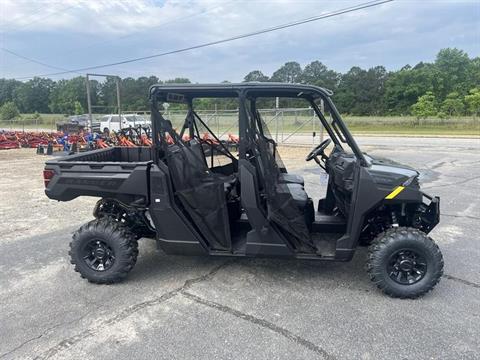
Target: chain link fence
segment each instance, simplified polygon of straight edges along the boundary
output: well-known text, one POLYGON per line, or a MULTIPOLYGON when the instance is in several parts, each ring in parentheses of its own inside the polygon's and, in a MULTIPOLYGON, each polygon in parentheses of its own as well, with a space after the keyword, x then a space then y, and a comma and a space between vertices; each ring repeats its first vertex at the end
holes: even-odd
MULTIPOLYGON (((413 116, 348 116, 341 116, 351 131, 355 134, 382 135, 401 135, 405 136, 418 135, 455 135, 480 136, 480 122, 478 117, 468 116, 453 117, 446 119, 435 117, 419 119, 413 116)), ((326 136, 326 132, 312 108, 281 108, 277 109, 260 109, 259 111, 268 128, 271 137, 279 144, 300 144, 307 145, 318 144, 326 136)), ((213 132, 223 139, 230 134, 238 135, 238 110, 198 110, 199 115, 213 132)), ((165 115, 173 122, 175 128, 180 129, 186 116, 186 111, 174 110, 168 110, 165 115)), ((327 120, 331 120, 328 113, 325 113, 327 120)))
MULTIPOLYGON (((312 108, 284 108, 282 109, 259 109, 260 114, 267 125, 271 136, 278 144, 287 144, 300 143, 309 144, 316 143, 323 138, 323 132, 324 130, 314 112, 312 108)), ((197 113, 211 130, 221 139, 225 139, 231 134, 237 136, 239 131, 238 124, 238 110, 198 110, 197 113)), ((186 110, 169 110, 165 112, 165 116, 172 121, 173 126, 179 130, 182 126, 187 113, 186 110)))
MULTIPOLYGON (((480 135, 480 123, 478 118, 472 117, 460 117, 447 119, 431 118, 419 120, 412 116, 344 116, 347 126, 356 134, 426 134, 448 134, 480 135)), ((318 118, 312 108, 280 108, 276 109, 258 109, 267 126, 271 137, 279 144, 302 144, 307 145, 318 144, 325 135, 324 130, 318 118)), ((238 123, 239 110, 197 110, 198 114, 209 128, 221 139, 227 139, 230 134, 237 136, 239 132, 238 123)), ((20 131, 56 131, 57 122, 66 121, 67 117, 62 115, 42 114, 39 118, 29 117, 23 115, 21 119, 7 120, 0 120, 0 129, 20 131)), ((187 110, 179 110, 169 109, 165 111, 165 116, 172 121, 173 126, 180 131, 187 114, 187 110)), ((150 112, 129 112, 129 114, 134 113, 140 114, 148 119, 150 112)), ((102 115, 95 114, 94 118, 98 120, 102 115)), ((208 131, 202 127, 201 132, 208 131)))
POLYGON ((57 117, 39 118, 30 118, 24 117, 16 119, 6 120, 0 120, 0 130, 23 131, 32 131, 36 132, 49 131, 56 131, 57 128, 56 125, 57 122, 62 121, 62 116, 57 117))

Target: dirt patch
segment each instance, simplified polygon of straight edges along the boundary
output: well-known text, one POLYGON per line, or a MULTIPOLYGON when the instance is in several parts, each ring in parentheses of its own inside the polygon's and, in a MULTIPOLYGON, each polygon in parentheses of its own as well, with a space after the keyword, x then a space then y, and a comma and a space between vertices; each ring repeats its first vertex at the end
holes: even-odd
POLYGON ((281 159, 285 165, 288 171, 305 168, 306 164, 305 158, 311 150, 311 146, 304 146, 300 147, 296 146, 278 146, 278 151, 280 155, 281 159))

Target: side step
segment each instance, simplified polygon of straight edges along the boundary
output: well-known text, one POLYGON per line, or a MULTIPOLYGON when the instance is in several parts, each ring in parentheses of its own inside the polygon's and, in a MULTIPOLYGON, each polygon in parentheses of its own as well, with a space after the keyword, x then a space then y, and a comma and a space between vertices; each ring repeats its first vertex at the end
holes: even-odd
POLYGON ((345 233, 346 229, 347 221, 343 216, 339 215, 327 215, 318 211, 315 215, 315 220, 312 224, 312 233, 345 233))
POLYGON ((317 249, 317 256, 320 255, 323 259, 328 260, 334 260, 336 253, 336 246, 337 240, 343 235, 340 233, 312 233, 312 239, 317 249))

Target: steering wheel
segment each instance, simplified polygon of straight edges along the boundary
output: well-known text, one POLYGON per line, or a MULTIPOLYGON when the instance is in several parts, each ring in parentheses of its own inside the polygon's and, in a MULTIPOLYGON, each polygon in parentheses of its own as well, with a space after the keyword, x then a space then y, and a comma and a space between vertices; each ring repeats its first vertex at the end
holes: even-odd
POLYGON ((319 155, 321 155, 321 159, 325 162, 328 158, 324 153, 325 150, 331 142, 331 138, 328 138, 323 141, 317 146, 307 155, 306 160, 307 161, 311 161, 313 158, 320 166, 324 169, 326 168, 325 167, 320 161, 318 158, 319 155))

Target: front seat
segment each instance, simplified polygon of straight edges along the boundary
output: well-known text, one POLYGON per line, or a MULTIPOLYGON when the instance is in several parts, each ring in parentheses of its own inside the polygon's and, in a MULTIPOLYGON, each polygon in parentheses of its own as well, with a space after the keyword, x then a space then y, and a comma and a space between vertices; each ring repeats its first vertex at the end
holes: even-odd
POLYGON ((301 184, 291 183, 279 183, 276 187, 276 194, 289 192, 297 208, 304 217, 307 226, 309 230, 311 230, 311 226, 315 219, 313 200, 309 198, 304 188, 301 184))
MULTIPOLYGON (((302 176, 294 174, 283 172, 275 165, 276 170, 275 171, 277 177, 278 183, 289 184, 297 184, 303 186, 304 186, 304 179, 302 176)), ((254 157, 255 162, 256 160, 257 167, 259 167, 263 175, 264 171, 263 166, 261 159, 261 155, 257 154, 258 155, 254 157)), ((266 143, 268 143, 275 142, 271 139, 266 138, 268 137, 262 136, 262 137, 266 143)))
MULTIPOLYGON (((308 197, 303 184, 303 177, 293 174, 281 173, 276 165, 270 166, 269 167, 274 174, 276 174, 277 179, 275 187, 275 193, 281 195, 281 194, 290 195, 294 202, 297 208, 305 218, 305 222, 309 230, 311 230, 311 225, 314 221, 314 208, 312 199, 308 197)), ((263 159, 261 154, 258 151, 254 159, 256 160, 259 177, 263 186, 266 186, 266 176, 270 176, 265 171, 264 165, 263 161, 267 162, 267 159, 263 159)), ((271 156, 270 161, 275 161, 271 156)), ((268 157, 266 153, 264 156, 268 157)))
MULTIPOLYGON (((302 176, 279 171, 277 179, 279 183, 294 184, 299 184, 304 186, 304 179, 302 176)), ((269 148, 269 145, 273 146, 273 149, 271 149, 273 156, 275 157, 276 150, 277 146, 276 142, 271 138, 264 135, 263 130, 261 130, 257 135, 263 139, 265 144, 267 144, 267 148, 269 148)), ((260 113, 256 110, 257 121, 261 121, 260 113)), ((260 127, 263 128, 263 126, 260 127)))
POLYGON ((281 173, 278 175, 278 179, 280 183, 293 184, 298 184, 304 186, 304 179, 302 176, 295 174, 285 173, 281 173))

